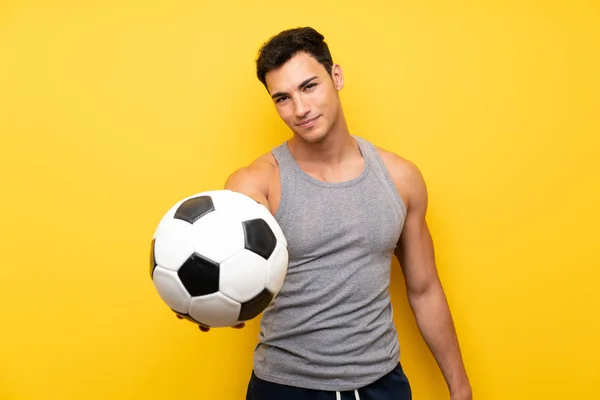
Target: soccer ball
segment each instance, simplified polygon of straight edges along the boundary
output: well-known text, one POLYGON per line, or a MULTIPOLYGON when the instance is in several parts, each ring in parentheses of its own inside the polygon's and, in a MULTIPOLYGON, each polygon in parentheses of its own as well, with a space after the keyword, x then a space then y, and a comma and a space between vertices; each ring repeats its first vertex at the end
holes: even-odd
POLYGON ((287 242, 279 225, 266 207, 245 195, 228 190, 216 190, 196 194, 177 202, 161 219, 152 238, 150 273, 154 286, 162 300, 177 314, 193 322, 206 327, 220 327, 233 326, 256 317, 265 309, 280 291, 287 271, 288 261, 287 242))

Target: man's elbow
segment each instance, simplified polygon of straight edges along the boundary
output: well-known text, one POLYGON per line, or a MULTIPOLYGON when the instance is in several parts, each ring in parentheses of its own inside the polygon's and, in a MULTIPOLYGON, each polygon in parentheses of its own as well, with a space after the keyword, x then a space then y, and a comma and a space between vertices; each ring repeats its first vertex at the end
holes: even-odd
POLYGON ((439 279, 435 276, 427 279, 423 279, 417 282, 407 283, 407 297, 411 303, 416 302, 421 299, 430 297, 436 295, 441 292, 442 288, 439 279))

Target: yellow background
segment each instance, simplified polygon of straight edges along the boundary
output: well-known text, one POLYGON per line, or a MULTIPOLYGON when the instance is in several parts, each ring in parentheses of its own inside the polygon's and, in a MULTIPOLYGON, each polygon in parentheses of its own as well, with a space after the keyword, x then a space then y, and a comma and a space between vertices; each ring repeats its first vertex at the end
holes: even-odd
MULTIPOLYGON (((600 163, 597 158, 600 148, 600 4, 596 1, 348 1, 344 2, 224 1, 7 1, 0 2, 0 308, 0 399, 243 399, 258 331, 257 319, 242 331, 226 329, 204 334, 189 322, 177 320, 161 302, 148 277, 149 240, 160 217, 177 200, 192 193, 221 187, 227 175, 290 136, 255 76, 253 60, 260 44, 275 32, 294 26, 311 25, 325 33, 336 61, 344 68, 346 83, 342 96, 351 131, 416 162, 426 178, 431 196, 429 217, 440 273, 453 313, 476 400, 563 399, 600 399, 600 286, 600 163)), ((443 380, 416 327, 406 303, 401 274, 396 267, 392 291, 404 362, 416 400, 448 398, 443 380)))

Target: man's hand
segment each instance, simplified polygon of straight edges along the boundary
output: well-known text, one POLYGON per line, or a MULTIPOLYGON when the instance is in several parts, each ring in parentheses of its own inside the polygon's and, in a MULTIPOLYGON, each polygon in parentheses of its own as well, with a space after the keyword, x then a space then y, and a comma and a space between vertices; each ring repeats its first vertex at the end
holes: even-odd
MULTIPOLYGON (((204 326, 206 325, 199 324, 199 329, 203 332, 209 332, 210 328, 211 327, 204 326)), ((236 325, 231 327, 231 328, 238 329, 245 327, 245 323, 243 322, 241 323, 236 325)), ((179 319, 185 319, 185 318, 178 314, 176 314, 176 317, 179 319)))
POLYGON ((467 389, 463 389, 454 393, 451 393, 451 400, 471 400, 473 399, 472 395, 472 391, 470 387, 465 388, 467 389))

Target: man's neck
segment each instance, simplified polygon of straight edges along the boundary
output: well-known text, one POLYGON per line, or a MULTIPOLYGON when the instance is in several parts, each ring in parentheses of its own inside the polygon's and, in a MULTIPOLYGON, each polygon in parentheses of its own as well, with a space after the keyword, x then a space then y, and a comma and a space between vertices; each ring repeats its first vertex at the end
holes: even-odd
POLYGON ((297 162, 312 164, 317 164, 338 165, 347 159, 361 153, 354 139, 348 130, 346 124, 342 122, 328 133, 324 139, 315 143, 309 143, 295 136, 289 141, 289 148, 294 157, 297 162))

